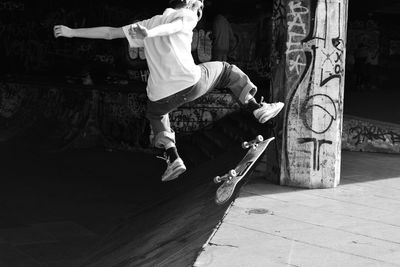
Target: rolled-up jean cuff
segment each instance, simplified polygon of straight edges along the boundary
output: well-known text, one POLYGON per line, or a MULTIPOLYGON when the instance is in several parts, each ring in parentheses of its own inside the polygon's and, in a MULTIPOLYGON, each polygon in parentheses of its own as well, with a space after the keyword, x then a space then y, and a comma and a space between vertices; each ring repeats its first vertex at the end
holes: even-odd
POLYGON ((175 133, 173 130, 172 132, 162 131, 155 136, 154 141, 154 145, 159 148, 164 148, 167 144, 171 142, 175 143, 175 133))
POLYGON ((248 94, 252 95, 253 96, 255 95, 257 91, 257 87, 253 85, 249 84, 242 90, 242 91, 239 97, 239 100, 242 104, 246 104, 246 99, 248 94))

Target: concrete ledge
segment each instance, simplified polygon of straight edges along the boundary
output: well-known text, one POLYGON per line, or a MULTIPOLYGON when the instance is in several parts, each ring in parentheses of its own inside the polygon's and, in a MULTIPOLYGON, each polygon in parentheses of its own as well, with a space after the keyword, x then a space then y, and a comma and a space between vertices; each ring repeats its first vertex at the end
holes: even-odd
POLYGON ((350 151, 372 152, 395 153, 400 153, 400 125, 381 121, 374 120, 353 116, 345 115, 343 120, 342 141, 342 149, 350 151))

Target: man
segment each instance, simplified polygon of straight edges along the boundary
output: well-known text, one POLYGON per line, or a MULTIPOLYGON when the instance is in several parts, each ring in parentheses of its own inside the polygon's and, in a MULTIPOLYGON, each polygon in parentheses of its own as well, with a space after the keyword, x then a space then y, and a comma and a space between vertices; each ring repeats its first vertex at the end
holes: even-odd
POLYGON ((228 21, 227 17, 222 14, 217 14, 213 20, 212 31, 212 61, 227 61, 230 52, 237 46, 238 42, 234 34, 231 26, 229 21, 228 21))
POLYGON ((231 15, 226 11, 227 7, 224 4, 217 1, 211 1, 207 2, 210 4, 215 14, 212 19, 212 61, 228 61, 228 57, 231 51, 233 51, 238 44, 238 40, 235 36, 232 28, 228 18, 231 15))
POLYGON ((178 154, 175 142, 175 132, 170 128, 169 113, 183 104, 194 100, 215 88, 229 88, 241 103, 247 105, 261 124, 276 116, 283 107, 283 103, 266 104, 261 98, 260 104, 253 98, 258 89, 243 72, 235 66, 224 62, 208 62, 196 66, 191 53, 191 45, 193 30, 202 16, 203 6, 203 0, 171 0, 168 8, 160 15, 119 28, 109 27, 103 27, 72 29, 62 25, 54 26, 55 37, 74 37, 104 39, 127 38, 131 47, 144 47, 146 58, 150 73, 147 86, 148 103, 146 116, 149 120, 154 134, 154 142, 156 147, 165 149, 165 159, 168 167, 162 176, 162 181, 168 181, 176 178, 186 170, 184 163, 178 154))

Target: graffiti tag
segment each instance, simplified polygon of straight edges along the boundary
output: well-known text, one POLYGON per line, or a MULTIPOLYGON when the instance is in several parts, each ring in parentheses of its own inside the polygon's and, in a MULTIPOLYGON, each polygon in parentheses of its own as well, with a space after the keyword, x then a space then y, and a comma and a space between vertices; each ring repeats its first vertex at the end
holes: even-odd
POLYGON ((400 134, 395 132, 391 130, 384 130, 376 126, 356 126, 349 129, 349 132, 355 135, 351 138, 356 141, 355 142, 356 146, 357 145, 366 141, 370 141, 379 140, 387 142, 389 142, 394 145, 398 143, 400 143, 400 134))

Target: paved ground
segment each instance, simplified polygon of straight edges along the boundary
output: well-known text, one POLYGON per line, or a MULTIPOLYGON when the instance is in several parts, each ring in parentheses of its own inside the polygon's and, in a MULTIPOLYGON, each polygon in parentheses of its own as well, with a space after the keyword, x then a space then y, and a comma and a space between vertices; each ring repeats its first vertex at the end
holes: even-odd
POLYGON ((334 189, 306 190, 279 186, 267 183, 261 179, 256 179, 242 189, 240 196, 234 203, 219 229, 197 260, 195 266, 231 266, 361 266, 400 266, 400 179, 400 155, 377 154, 353 152, 344 152, 342 159, 342 173, 340 186, 334 189))

